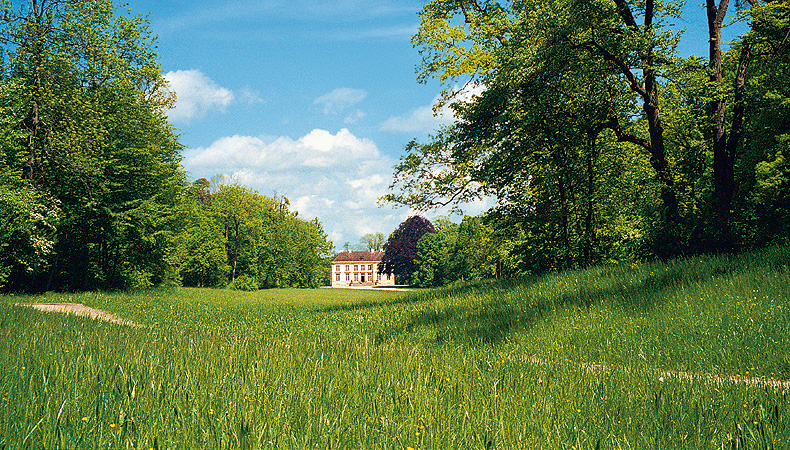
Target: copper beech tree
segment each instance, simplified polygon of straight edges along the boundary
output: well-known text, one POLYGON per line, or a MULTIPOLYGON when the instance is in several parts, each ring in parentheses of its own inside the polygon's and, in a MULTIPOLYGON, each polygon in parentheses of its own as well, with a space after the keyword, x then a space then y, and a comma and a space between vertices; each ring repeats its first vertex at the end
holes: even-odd
POLYGON ((435 232, 433 225, 427 218, 415 215, 402 222, 396 230, 392 232, 383 247, 384 253, 379 268, 379 273, 394 274, 398 283, 411 284, 412 276, 416 268, 415 259, 418 255, 417 245, 424 234, 435 232))

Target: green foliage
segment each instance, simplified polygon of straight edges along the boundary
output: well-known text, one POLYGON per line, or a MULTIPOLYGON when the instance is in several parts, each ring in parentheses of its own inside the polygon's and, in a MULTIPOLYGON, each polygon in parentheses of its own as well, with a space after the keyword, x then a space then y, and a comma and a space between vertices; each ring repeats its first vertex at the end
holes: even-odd
POLYGON ((380 231, 375 233, 369 233, 362 236, 357 246, 357 250, 366 251, 383 251, 383 247, 386 241, 385 236, 380 231))
POLYGON ((790 238, 790 162, 786 159, 785 154, 790 155, 790 135, 785 135, 780 138, 780 147, 772 161, 763 161, 757 164, 755 178, 756 182, 750 200, 753 210, 755 221, 751 224, 754 236, 764 239, 769 239, 781 242, 790 238))
POLYGON ((696 57, 678 59, 675 48, 682 33, 670 24, 681 12, 677 2, 578 1, 574 0, 503 2, 499 1, 428 1, 421 12, 421 25, 412 41, 422 56, 418 79, 436 78, 449 90, 443 98, 453 109, 458 121, 437 131, 428 143, 410 142, 395 170, 390 192, 381 199, 422 211, 446 205, 456 208, 468 201, 490 196, 498 201, 486 224, 496 241, 485 253, 490 261, 478 265, 484 277, 541 272, 607 262, 665 258, 681 253, 693 254, 775 242, 786 236, 784 212, 787 187, 783 182, 783 138, 790 129, 788 106, 790 9, 785 2, 749 2, 750 8, 739 8, 738 21, 748 21, 750 28, 724 55, 721 80, 716 79, 716 62, 696 57), (455 82, 470 80, 460 92, 455 82))
POLYGON ((226 285, 230 269, 227 262, 226 241, 223 228, 219 219, 211 209, 206 207, 210 202, 210 194, 201 192, 200 197, 195 197, 189 194, 184 199, 177 217, 177 222, 182 225, 179 235, 179 274, 184 286, 216 287, 226 285))
POLYGON ((0 255, 0 288, 9 277, 33 277, 42 275, 49 265, 49 261, 54 248, 60 212, 58 202, 35 190, 23 187, 13 188, 9 185, 0 185, 0 255))
POLYGON ((16 7, 5 3, 2 26, 4 49, 9 56, 4 69, 3 86, 12 86, 13 96, 4 91, 4 111, 12 114, 3 128, 2 165, 16 179, 56 200, 61 211, 54 249, 48 258, 49 272, 46 277, 20 274, 13 279, 14 288, 53 289, 116 288, 177 283, 175 248, 171 219, 184 178, 179 153, 182 148, 163 111, 173 103, 173 97, 164 90, 165 84, 146 20, 116 14, 112 0, 37 2, 16 7))
POLYGON ((437 233, 426 233, 417 243, 417 256, 414 262, 416 268, 412 276, 412 285, 416 287, 432 287, 442 285, 444 280, 442 274, 447 266, 448 259, 446 246, 443 246, 444 242, 440 242, 441 239, 437 233))
POLYGON ((228 286, 230 289, 242 291, 257 291, 259 288, 258 284, 254 277, 249 276, 245 275, 241 275, 241 276, 232 281, 228 286))
POLYGON ((256 280, 255 285, 261 288, 290 287, 312 288, 328 284, 329 270, 333 247, 317 219, 308 222, 298 218, 298 213, 289 211, 287 198, 269 198, 245 187, 221 178, 213 185, 206 180, 198 180, 186 192, 179 221, 184 226, 180 231, 179 272, 185 286, 236 286, 239 277, 256 280))

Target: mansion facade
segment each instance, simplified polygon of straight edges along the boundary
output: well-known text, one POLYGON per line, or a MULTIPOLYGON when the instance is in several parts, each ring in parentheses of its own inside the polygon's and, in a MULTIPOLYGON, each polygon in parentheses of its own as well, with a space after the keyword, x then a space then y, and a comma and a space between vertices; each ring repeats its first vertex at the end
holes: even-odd
POLYGON ((385 252, 357 251, 340 252, 332 261, 331 272, 331 287, 338 287, 369 286, 394 286, 394 276, 391 274, 382 274, 378 272, 378 267, 385 252))

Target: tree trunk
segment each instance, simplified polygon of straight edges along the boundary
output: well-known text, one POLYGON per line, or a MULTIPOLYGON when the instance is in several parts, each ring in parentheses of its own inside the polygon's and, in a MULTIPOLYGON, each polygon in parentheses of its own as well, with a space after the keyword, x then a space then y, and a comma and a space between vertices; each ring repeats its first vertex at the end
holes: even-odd
MULTIPOLYGON (((729 137, 726 130, 726 105, 727 99, 724 92, 723 79, 721 40, 722 25, 728 9, 728 0, 721 0, 717 7, 714 0, 706 0, 709 37, 709 78, 711 83, 717 87, 710 105, 713 117, 712 142, 714 157, 714 189, 712 201, 714 214, 713 223, 714 228, 713 245, 719 250, 729 250, 733 247, 732 212, 735 189, 734 165, 737 148, 743 133, 743 123, 745 107, 745 89, 746 73, 752 58, 751 43, 745 40, 742 44, 734 85, 735 90, 732 122, 729 137)), ((746 0, 754 7, 754 0, 746 0)))
POLYGON ((570 255, 570 247, 568 211, 567 196, 565 185, 562 174, 558 183, 560 205, 562 236, 564 249, 563 250, 563 269, 566 269, 570 267, 569 261, 570 255))
POLYGON ((721 39, 721 29, 728 7, 728 0, 722 0, 717 7, 715 0, 706 0, 709 40, 709 80, 716 90, 713 94, 710 106, 712 117, 712 139, 714 183, 713 202, 714 217, 713 224, 716 235, 712 242, 716 248, 728 247, 731 240, 730 225, 730 213, 734 187, 733 156, 728 150, 725 125, 726 103, 723 82, 721 39))
MULTIPOLYGON (((646 115, 650 138, 650 146, 649 150, 651 155, 650 163, 656 173, 657 179, 660 184, 660 196, 664 205, 664 222, 668 224, 676 224, 679 220, 678 201, 674 189, 674 181, 667 160, 663 132, 663 128, 659 105, 658 86, 655 69, 645 69, 645 86, 646 96, 643 102, 643 109, 646 115)), ((647 66, 652 67, 654 58, 648 57, 647 66)))
POLYGON ((239 223, 238 219, 234 219, 235 236, 234 249, 234 255, 232 273, 232 282, 235 281, 238 255, 239 235, 239 223))
POLYGON ((595 228, 595 222, 594 218, 595 214, 595 202, 594 198, 595 194, 595 165, 597 157, 596 144, 599 131, 595 130, 588 133, 587 176, 587 205, 585 217, 585 225, 582 254, 584 265, 588 266, 592 264, 592 259, 593 247, 597 237, 597 231, 595 228))
POLYGON ((43 90, 42 73, 44 62, 44 42, 45 38, 43 18, 43 7, 39 5, 37 0, 32 0, 30 16, 27 20, 28 24, 27 32, 33 34, 31 51, 33 67, 33 75, 30 96, 29 130, 28 143, 29 158, 23 175, 23 179, 32 180, 36 177, 36 167, 39 150, 40 130, 41 126, 40 105, 43 90))
MULTIPOLYGON (((605 58, 615 63, 631 84, 631 89, 642 97, 644 111, 648 122, 650 141, 645 147, 650 153, 651 157, 650 163, 656 173, 657 180, 660 184, 660 194, 664 207, 663 222, 667 225, 677 224, 679 220, 679 205, 674 189, 674 181, 667 161, 663 133, 663 127, 660 113, 656 65, 653 55, 653 47, 647 49, 647 54, 642 69, 644 76, 644 87, 640 86, 635 75, 625 61, 607 52, 605 58)), ((655 5, 653 0, 647 0, 645 4, 644 19, 644 27, 640 29, 627 1, 623 0, 613 0, 618 9, 618 13, 628 28, 650 36, 652 32, 655 5)))

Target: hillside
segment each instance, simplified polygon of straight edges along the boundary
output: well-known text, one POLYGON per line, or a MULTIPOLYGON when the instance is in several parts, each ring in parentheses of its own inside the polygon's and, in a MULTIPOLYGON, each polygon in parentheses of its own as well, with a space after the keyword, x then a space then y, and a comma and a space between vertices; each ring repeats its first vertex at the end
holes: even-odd
POLYGON ((511 282, 493 282, 408 293, 337 290, 274 290, 251 293, 203 289, 156 290, 131 294, 92 293, 2 297, 0 308, 0 444, 7 448, 362 448, 401 449, 490 448, 788 448, 788 381, 790 377, 790 248, 783 247, 737 256, 692 258, 634 266, 608 266, 511 282), (139 328, 38 311, 14 304, 25 302, 66 302, 87 304, 144 325, 139 328))

